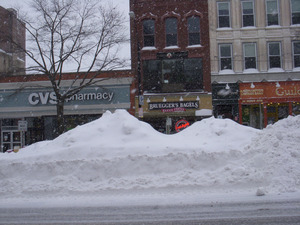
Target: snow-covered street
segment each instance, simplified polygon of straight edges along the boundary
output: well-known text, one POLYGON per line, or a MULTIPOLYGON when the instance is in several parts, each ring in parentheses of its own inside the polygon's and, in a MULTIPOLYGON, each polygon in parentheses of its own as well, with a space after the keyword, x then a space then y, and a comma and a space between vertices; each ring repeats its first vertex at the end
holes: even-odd
POLYGON ((230 120, 210 118, 195 123, 190 127, 175 135, 167 135, 157 132, 149 125, 140 121, 123 110, 118 110, 114 113, 107 112, 99 119, 90 123, 76 128, 62 135, 54 140, 37 143, 22 149, 17 153, 6 153, 0 155, 0 207, 12 207, 18 205, 66 205, 71 201, 73 205, 88 202, 95 205, 158 204, 178 203, 198 201, 201 195, 201 201, 210 201, 218 196, 230 196, 230 201, 241 200, 241 196, 245 196, 245 201, 262 195, 269 196, 291 195, 295 198, 300 198, 300 116, 287 118, 269 126, 264 131, 240 125, 230 120), (91 199, 98 200, 93 203, 91 199))

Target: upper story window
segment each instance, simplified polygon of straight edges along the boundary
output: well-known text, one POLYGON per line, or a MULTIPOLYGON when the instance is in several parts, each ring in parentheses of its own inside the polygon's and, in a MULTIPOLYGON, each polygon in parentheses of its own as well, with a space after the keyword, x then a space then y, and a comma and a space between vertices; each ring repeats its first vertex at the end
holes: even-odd
POLYGON ((267 26, 278 25, 279 25, 279 15, 278 0, 266 0, 266 12, 267 22, 267 26))
POLYGON ((220 70, 232 70, 232 44, 220 44, 219 47, 219 58, 220 70))
POLYGON ((176 46, 178 45, 177 40, 177 29, 178 31, 177 24, 177 18, 168 18, 165 20, 166 40, 166 46, 176 46))
POLYGON ((187 21, 188 25, 188 32, 189 36, 188 38, 189 44, 188 42, 189 46, 196 45, 200 45, 200 17, 198 16, 191 16, 193 17, 189 17, 187 21))
POLYGON ((218 27, 221 28, 227 28, 231 27, 230 22, 230 3, 228 2, 219 2, 217 3, 218 13, 218 27))
POLYGON ((245 43, 243 44, 244 56, 244 68, 247 69, 256 69, 257 67, 257 60, 256 47, 256 43, 245 43))
POLYGON ((144 43, 144 47, 154 47, 155 45, 155 21, 152 19, 148 19, 143 21, 143 33, 144 43))
POLYGON ((268 51, 269 65, 269 69, 277 68, 281 68, 281 43, 279 42, 269 42, 268 45, 268 51))
POLYGON ((252 1, 242 1, 242 26, 244 27, 255 26, 255 21, 254 6, 254 2, 252 1))
POLYGON ((293 60, 294 68, 298 67, 299 69, 300 65, 300 41, 297 41, 293 42, 293 60))
POLYGON ((300 0, 291 0, 291 21, 293 25, 296 24, 300 24, 300 0))

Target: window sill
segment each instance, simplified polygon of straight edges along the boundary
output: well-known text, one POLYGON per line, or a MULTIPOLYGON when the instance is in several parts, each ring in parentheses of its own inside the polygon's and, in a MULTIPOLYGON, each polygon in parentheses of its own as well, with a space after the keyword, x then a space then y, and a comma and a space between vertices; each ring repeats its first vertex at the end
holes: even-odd
POLYGON ((230 74, 235 74, 233 70, 225 69, 227 70, 223 70, 219 71, 220 76, 221 75, 230 74))
POLYGON ((241 27, 242 30, 250 30, 257 29, 257 27, 255 26, 248 26, 246 27, 241 27))
POLYGON ((222 28, 218 28, 215 30, 220 31, 232 31, 232 28, 230 27, 224 27, 222 28))
POLYGON ((251 74, 258 73, 260 72, 256 69, 246 69, 242 72, 245 74, 251 74))
POLYGON ((271 68, 273 69, 269 69, 268 72, 269 73, 276 73, 283 72, 285 71, 281 68, 271 68))
POLYGON ((199 48, 204 47, 200 44, 196 45, 190 45, 186 47, 188 48, 199 48))
POLYGON ((167 47, 163 48, 165 49, 179 49, 179 47, 177 46, 169 46, 167 47))
POLYGON ((144 47, 140 50, 145 51, 157 50, 157 48, 156 47, 148 46, 146 47, 144 47))

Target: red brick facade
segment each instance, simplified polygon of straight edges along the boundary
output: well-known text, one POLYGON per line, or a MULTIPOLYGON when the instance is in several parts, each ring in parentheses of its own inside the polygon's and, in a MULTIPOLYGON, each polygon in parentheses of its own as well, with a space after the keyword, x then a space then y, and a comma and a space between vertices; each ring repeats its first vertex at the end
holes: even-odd
MULTIPOLYGON (((138 44, 141 50, 140 53, 140 62, 142 66, 144 60, 156 59, 158 53, 164 53, 185 52, 188 54, 187 58, 202 58, 203 82, 203 90, 207 92, 211 91, 210 65, 209 34, 208 7, 208 0, 130 0, 130 11, 134 13, 134 19, 131 19, 131 41, 132 67, 137 74, 138 62, 138 44), (201 47, 197 46, 193 47, 188 45, 188 39, 187 18, 191 16, 200 16, 200 27, 201 47), (178 48, 171 49, 166 47, 166 42, 165 19, 170 17, 174 17, 178 19, 178 48), (145 50, 143 48, 143 19, 155 19, 155 49, 145 50)), ((143 76, 143 72, 141 68, 142 78, 143 76)))
POLYGON ((17 43, 17 45, 21 46, 21 49, 25 49, 26 46, 25 27, 24 23, 20 21, 17 17, 17 12, 13 9, 6 9, 0 6, 0 50, 1 48, 0 64, 2 68, 1 72, 5 73, 16 74, 24 74, 25 64, 25 53, 18 48, 14 43, 17 43), (4 71, 3 68, 7 68, 4 71))

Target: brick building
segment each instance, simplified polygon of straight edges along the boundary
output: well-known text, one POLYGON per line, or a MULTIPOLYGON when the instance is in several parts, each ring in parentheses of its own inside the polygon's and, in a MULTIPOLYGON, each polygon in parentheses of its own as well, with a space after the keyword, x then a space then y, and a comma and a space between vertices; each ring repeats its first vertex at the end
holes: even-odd
POLYGON ((168 133, 174 133, 177 122, 183 120, 188 124, 207 116, 211 116, 211 97, 210 60, 209 41, 208 0, 130 0, 131 36, 132 67, 135 74, 136 94, 136 116, 151 124, 156 129, 168 133))
POLYGON ((17 75, 25 73, 25 55, 24 51, 20 50, 19 45, 23 49, 25 49, 26 43, 25 30, 25 26, 23 22, 19 20, 17 16, 17 12, 13 9, 6 9, 0 6, 0 75, 5 74, 17 75))

